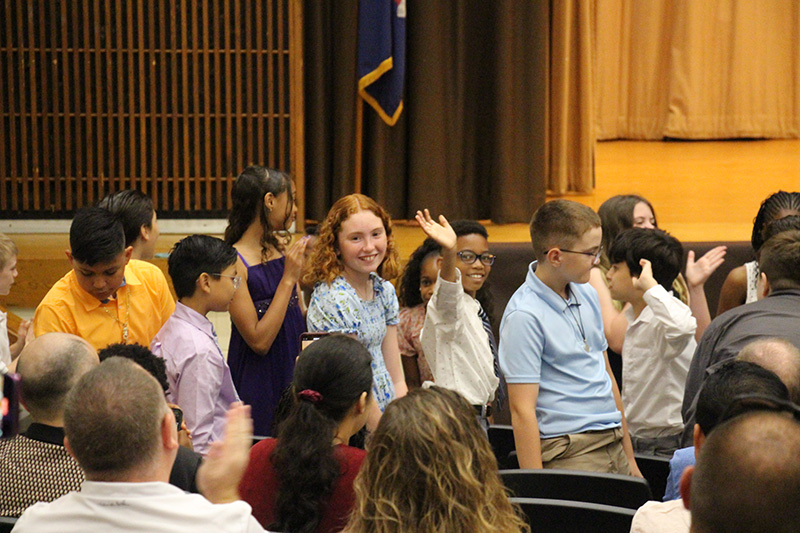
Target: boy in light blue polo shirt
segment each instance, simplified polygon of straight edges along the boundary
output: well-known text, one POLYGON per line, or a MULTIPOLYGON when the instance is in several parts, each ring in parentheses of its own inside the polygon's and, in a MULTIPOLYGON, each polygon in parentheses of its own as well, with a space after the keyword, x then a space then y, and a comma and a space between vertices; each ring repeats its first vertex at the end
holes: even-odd
POLYGON ((598 215, 586 206, 568 200, 555 200, 545 204, 534 213, 530 227, 532 241, 537 261, 531 264, 525 283, 516 291, 507 305, 500 328, 499 361, 507 383, 516 447, 521 468, 560 468, 641 475, 636 465, 618 388, 610 369, 605 351, 607 347, 597 294, 588 283, 591 270, 598 262, 601 251, 602 232, 598 215))

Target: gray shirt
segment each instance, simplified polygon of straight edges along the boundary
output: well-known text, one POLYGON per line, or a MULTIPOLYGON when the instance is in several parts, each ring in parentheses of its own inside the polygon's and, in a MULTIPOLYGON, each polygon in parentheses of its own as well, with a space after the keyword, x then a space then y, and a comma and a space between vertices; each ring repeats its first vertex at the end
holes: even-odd
POLYGON ((690 366, 685 387, 682 411, 685 427, 682 440, 684 446, 692 446, 692 437, 695 407, 700 390, 707 377, 721 363, 736 356, 743 347, 756 340, 771 337, 783 338, 800 348, 800 290, 776 290, 763 300, 739 306, 726 312, 714 319, 705 332, 697 347, 690 366))

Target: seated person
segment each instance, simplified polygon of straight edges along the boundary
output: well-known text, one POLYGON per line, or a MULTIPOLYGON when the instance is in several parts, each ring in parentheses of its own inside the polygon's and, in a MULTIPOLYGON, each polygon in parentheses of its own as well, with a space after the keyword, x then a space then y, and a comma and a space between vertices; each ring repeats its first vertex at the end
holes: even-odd
MULTIPOLYGON (((735 360, 754 363, 776 374, 788 389, 790 400, 800 406, 800 350, 790 343, 782 339, 772 338, 767 338, 752 342, 744 347, 737 356, 735 360)), ((670 461, 670 471, 665 492, 664 501, 672 500, 680 498, 679 486, 682 473, 686 467, 695 464, 695 450, 693 446, 677 450, 670 461)), ((726 361, 710 369, 712 374, 721 366, 729 362, 726 361)), ((743 389, 738 392, 742 394, 747 391, 743 389)), ((710 419, 710 415, 705 418, 710 419)))
POLYGON ((621 353, 623 377, 622 398, 634 450, 639 453, 669 457, 679 448, 683 423, 680 411, 688 368, 696 346, 695 335, 696 321, 690 308, 672 294, 671 288, 680 270, 683 251, 679 241, 662 230, 634 228, 620 233, 608 253, 610 265, 607 275, 609 289, 613 299, 632 304, 625 310, 628 325, 621 353))
POLYGON ((350 439, 366 424, 369 403, 373 402, 371 356, 364 346, 356 340, 339 333, 319 339, 303 350, 297 360, 292 386, 293 404, 286 418, 278 424, 278 439, 265 439, 253 446, 250 455, 250 463, 240 485, 241 498, 252 506, 253 514, 264 527, 278 531, 304 531, 327 532, 341 531, 354 504, 353 482, 364 458, 365 451, 346 445, 350 439))
POLYGON ((163 274, 156 266, 143 261, 131 260, 132 247, 126 247, 122 224, 116 216, 98 206, 80 209, 73 219, 70 230, 70 250, 66 252, 73 269, 53 286, 36 309, 33 324, 36 336, 55 331, 71 333, 82 337, 98 350, 110 344, 122 342, 149 345, 152 339, 174 310, 174 302, 163 274))
POLYGON ((226 407, 239 399, 232 380, 230 369, 221 350, 212 324, 206 316, 210 311, 227 311, 241 279, 237 274, 237 256, 234 248, 219 239, 205 235, 191 235, 175 244, 168 261, 168 269, 179 301, 173 314, 154 338, 150 347, 154 354, 165 360, 169 385, 167 400, 180 406, 189 430, 193 437, 193 449, 202 455, 207 453, 211 444, 223 436, 226 407))
POLYGON ((698 458, 697 466, 688 468, 682 479, 681 490, 684 503, 691 513, 691 531, 698 533, 794 533, 800 530, 800 461, 800 429, 797 406, 780 402, 753 400, 750 406, 743 399, 738 406, 731 408, 733 418, 722 424, 708 437, 698 458), (743 414, 735 415, 738 410, 745 410, 743 414))
POLYGON ((496 459, 471 405, 457 392, 436 386, 416 388, 388 405, 374 433, 364 462, 355 484, 356 504, 345 531, 349 533, 364 533, 381 531, 513 533, 531 531, 519 511, 510 501, 498 473, 496 459))
POLYGON ((248 408, 236 403, 230 411, 224 439, 216 444, 198 473, 198 484, 204 496, 186 493, 167 483, 178 446, 176 421, 156 380, 139 366, 126 358, 112 357, 84 375, 67 396, 64 416, 65 426, 65 445, 87 475, 80 492, 72 492, 50 503, 37 503, 20 516, 14 531, 21 533, 76 533, 90 531, 146 531, 152 533, 194 533, 200 531, 229 532, 264 532, 250 513, 250 506, 238 500, 237 487, 246 465, 252 434, 248 408))
POLYGON ((137 190, 130 189, 118 191, 107 196, 99 202, 98 206, 106 209, 120 218, 125 232, 125 246, 133 248, 131 259, 149 260, 154 258, 156 241, 160 234, 156 214, 152 200, 148 196, 137 190))
MULTIPOLYGON (((202 460, 202 456, 193 451, 192 437, 184 420, 182 410, 175 404, 169 404, 176 416, 180 416, 178 434, 178 438, 180 446, 170 476, 169 483, 188 492, 199 493, 196 483, 196 475, 202 460)), ((158 381, 166 396, 168 389, 168 383, 165 364, 163 359, 154 355, 148 348, 137 344, 113 344, 97 352, 101 362, 111 357, 118 356, 132 360, 147 371, 158 381)))
MULTIPOLYGON (((726 362, 713 374, 708 378, 701 391, 697 407, 697 423, 694 428, 694 446, 691 450, 694 456, 698 456, 705 441, 716 427, 720 419, 734 399, 745 394, 754 394, 788 401, 788 391, 786 387, 774 373, 753 363, 733 360, 726 362)), ((650 501, 639 509, 633 519, 631 533, 649 533, 689 531, 690 516, 682 501, 679 499, 663 502, 650 501)))
POLYGON ((590 208, 569 200, 554 200, 544 204, 533 214, 530 230, 536 261, 531 264, 525 282, 513 295, 506 308, 500 330, 499 361, 506 380, 516 447, 521 468, 558 468, 626 474, 641 475, 636 464, 620 395, 607 358, 607 347, 597 293, 588 283, 591 272, 602 252, 600 219, 590 208))
POLYGON ((774 337, 781 338, 800 348, 800 257, 800 230, 781 232, 767 240, 761 248, 759 263, 759 301, 735 308, 716 317, 704 334, 698 345, 690 366, 685 388, 682 411, 685 428, 682 439, 684 445, 691 445, 691 429, 694 424, 694 412, 697 394, 702 384, 709 374, 708 370, 722 361, 735 357, 744 346, 757 339, 774 337))
POLYGON ((84 479, 84 472, 64 447, 63 417, 65 397, 81 376, 99 364, 97 353, 86 341, 74 335, 62 333, 49 333, 33 340, 21 352, 17 369, 23 382, 22 401, 30 413, 33 422, 26 432, 13 438, 0 440, 0 516, 18 517, 28 507, 38 502, 49 502, 79 488, 84 479))

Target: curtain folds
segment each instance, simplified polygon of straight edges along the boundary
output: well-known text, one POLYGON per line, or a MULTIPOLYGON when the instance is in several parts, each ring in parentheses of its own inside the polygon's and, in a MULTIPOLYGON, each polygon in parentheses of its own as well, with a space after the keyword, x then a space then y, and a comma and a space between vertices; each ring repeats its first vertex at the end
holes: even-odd
MULTIPOLYGON (((544 202, 547 184, 547 152, 548 34, 550 1, 538 0, 532 2, 468 0, 441 2, 407 0, 407 65, 404 110, 397 124, 388 128, 368 106, 363 107, 363 191, 384 205, 395 218, 411 218, 417 209, 427 207, 450 218, 490 219, 499 223, 529 220, 533 210, 544 202)), ((309 219, 322 219, 335 199, 354 190, 355 157, 357 2, 304 1, 305 96, 306 106, 306 211, 309 219)))
POLYGON ((756 138, 791 138, 800 136, 800 2, 796 0, 771 0, 767 2, 736 0, 673 1, 669 0, 595 0, 596 88, 595 107, 598 139, 658 139, 666 137, 685 139, 756 138))

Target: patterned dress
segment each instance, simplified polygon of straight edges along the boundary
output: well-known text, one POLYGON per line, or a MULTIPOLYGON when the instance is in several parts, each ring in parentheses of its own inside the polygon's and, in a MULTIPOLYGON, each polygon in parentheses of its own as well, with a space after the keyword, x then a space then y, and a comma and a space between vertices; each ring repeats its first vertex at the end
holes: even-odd
POLYGON ((388 326, 398 325, 399 306, 394 287, 373 272, 370 276, 373 283, 374 297, 369 301, 362 300, 351 285, 340 275, 329 284, 319 283, 315 286, 307 316, 308 331, 337 332, 356 335, 372 355, 373 385, 373 394, 382 412, 394 398, 394 387, 386 367, 381 347, 388 326))

